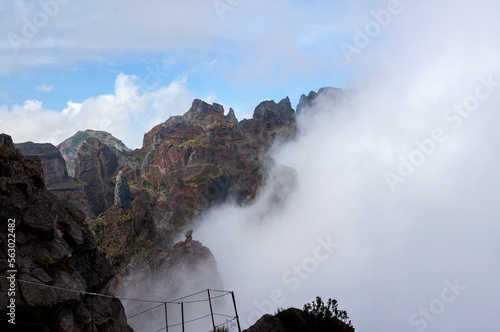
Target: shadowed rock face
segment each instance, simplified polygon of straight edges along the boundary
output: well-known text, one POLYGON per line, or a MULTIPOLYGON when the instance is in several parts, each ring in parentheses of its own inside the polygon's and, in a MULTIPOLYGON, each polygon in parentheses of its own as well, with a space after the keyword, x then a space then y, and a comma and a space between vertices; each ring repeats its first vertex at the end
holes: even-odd
MULTIPOLYGON (((106 284, 113 276, 113 271, 104 255, 99 252, 92 234, 84 223, 85 215, 73 205, 60 200, 48 192, 43 182, 41 161, 38 157, 32 156, 24 158, 14 146, 9 135, 0 134, 0 228, 0 246, 7 249, 8 237, 8 220, 15 220, 16 253, 15 266, 7 266, 7 250, 0 251, 0 308, 6 308, 8 284, 6 279, 8 268, 17 270, 17 278, 34 283, 16 282, 16 302, 18 306, 23 304, 31 308, 40 305, 50 306, 61 319, 61 329, 76 331, 91 330, 91 321, 92 299, 87 295, 63 291, 36 285, 37 284, 102 293, 106 292, 106 284)), ((98 298, 93 302, 95 330, 131 331, 127 324, 122 305, 119 300, 110 298, 98 298)))
POLYGON ((81 146, 78 152, 75 165, 75 178, 85 183, 84 189, 88 203, 94 215, 98 215, 106 210, 114 204, 114 185, 112 181, 118 166, 117 158, 108 146, 100 142, 100 140, 95 138, 88 138, 81 146))
POLYGON ((29 142, 14 145, 20 151, 23 156, 33 155, 38 156, 42 163, 44 181, 47 188, 50 188, 58 184, 63 183, 69 180, 69 178, 64 159, 57 148, 53 145, 49 143, 42 143, 44 144, 29 142))

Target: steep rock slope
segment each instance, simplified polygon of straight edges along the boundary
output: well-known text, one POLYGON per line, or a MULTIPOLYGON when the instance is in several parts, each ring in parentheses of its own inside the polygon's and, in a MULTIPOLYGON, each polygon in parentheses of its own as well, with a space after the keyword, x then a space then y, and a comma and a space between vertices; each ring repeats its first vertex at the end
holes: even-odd
MULTIPOLYGON (((121 206, 116 205, 109 209, 92 223, 91 228, 96 237, 98 246, 101 252, 105 253, 117 274, 110 282, 111 290, 116 296, 148 298, 161 301, 181 297, 191 293, 206 289, 223 289, 223 284, 215 260, 210 250, 197 241, 192 240, 191 235, 187 236, 185 241, 181 241, 172 246, 168 245, 167 234, 155 228, 152 216, 139 196, 132 203, 132 210, 124 210, 121 206)), ((152 326, 161 326, 164 319, 161 315, 152 315, 145 321, 146 317, 138 317, 131 320, 130 325, 144 330, 152 326)), ((150 304, 134 302, 124 302, 128 313, 141 312, 150 308, 150 304)))
MULTIPOLYGON (((16 304, 19 309, 24 308, 35 313, 40 307, 49 308, 50 313, 57 316, 56 327, 40 326, 43 328, 79 331, 91 330, 91 321, 97 330, 130 331, 120 301, 114 298, 96 298, 86 295, 37 285, 48 285, 61 288, 103 293, 107 292, 106 285, 113 276, 113 271, 105 257, 98 250, 93 236, 84 222, 85 218, 82 212, 73 205, 60 200, 48 192, 44 186, 40 159, 30 156, 25 159, 15 147, 9 135, 0 134, 0 217, 2 230, 0 234, 0 275, 0 308, 7 308, 9 283, 6 278, 9 274, 8 270, 16 269, 16 304), (8 220, 15 220, 15 266, 7 266, 8 240, 8 220)), ((30 317, 30 324, 38 324, 34 317, 30 317)), ((17 321, 19 327, 23 322, 17 321)))
POLYGON ((105 211, 114 204, 114 184, 112 179, 116 174, 118 163, 116 156, 107 145, 103 144, 99 139, 91 137, 85 140, 78 151, 75 166, 75 178, 84 183, 84 190, 89 207, 94 217, 105 211))
POLYGON ((272 161, 267 157, 267 152, 277 137, 289 137, 295 133, 295 112, 291 107, 289 99, 285 98, 278 103, 267 101, 257 105, 252 119, 237 121, 232 110, 225 116, 223 106, 216 104, 211 104, 195 99, 191 107, 184 115, 172 117, 145 134, 142 148, 128 154, 131 159, 140 160, 141 166, 139 174, 133 170, 124 171, 133 190, 144 197, 155 206, 155 221, 160 225, 168 227, 173 230, 181 228, 208 206, 231 199, 240 204, 244 204, 253 200, 256 195, 266 169, 272 161))
POLYGON ((85 195, 83 183, 69 176, 65 161, 60 152, 56 147, 49 143, 38 143, 28 142, 24 143, 15 144, 16 148, 25 156, 36 156, 40 158, 42 163, 43 175, 44 182, 49 192, 62 199, 71 201, 79 207, 89 215, 92 214, 85 195))
POLYGON ((104 253, 117 273, 111 282, 112 288, 116 294, 123 294, 127 292, 156 295, 153 290, 158 289, 164 290, 162 298, 171 298, 184 294, 178 293, 185 287, 186 281, 185 275, 189 274, 191 279, 188 283, 194 288, 206 289, 207 288, 222 287, 222 281, 217 270, 217 265, 211 251, 190 236, 174 245, 169 245, 170 241, 166 241, 169 234, 155 228, 151 213, 147 209, 141 198, 136 198, 132 203, 132 210, 124 210, 121 206, 115 205, 98 218, 91 225, 91 229, 95 235, 99 250, 104 253))
POLYGON ((39 157, 42 163, 44 183, 49 190, 54 186, 70 180, 64 159, 58 149, 53 145, 49 143, 39 143, 28 142, 24 143, 15 144, 15 147, 20 151, 23 156, 35 155, 39 157))

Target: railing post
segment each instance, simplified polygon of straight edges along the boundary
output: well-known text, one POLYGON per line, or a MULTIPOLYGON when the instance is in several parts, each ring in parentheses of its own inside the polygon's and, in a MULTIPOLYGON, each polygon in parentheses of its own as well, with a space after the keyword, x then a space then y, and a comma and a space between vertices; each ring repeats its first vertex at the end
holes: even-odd
POLYGON ((235 298, 234 293, 235 292, 231 291, 232 298, 234 306, 235 312, 237 323, 238 328, 238 332, 241 332, 241 329, 238 315, 237 311, 235 298))
POLYGON ((211 300, 210 291, 211 290, 207 289, 209 304, 210 308, 211 316, 213 327, 213 332, 217 332, 214 330, 216 330, 215 326, 213 310, 211 300))
POLYGON ((182 332, 185 332, 184 319, 184 311, 183 302, 181 302, 181 308, 182 324, 182 332))
POLYGON ((167 307, 167 302, 165 302, 165 314, 166 328, 166 332, 168 332, 168 322, 167 307))
POLYGON ((92 332, 94 332, 94 298, 92 294, 91 296, 91 326, 92 324, 91 328, 92 332))

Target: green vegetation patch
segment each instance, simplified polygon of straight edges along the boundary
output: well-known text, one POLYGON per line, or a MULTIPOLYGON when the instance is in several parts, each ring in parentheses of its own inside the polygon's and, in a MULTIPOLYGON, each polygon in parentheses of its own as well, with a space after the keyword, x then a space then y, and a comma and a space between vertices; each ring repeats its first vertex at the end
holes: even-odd
POLYGON ((8 159, 8 156, 5 151, 3 147, 4 146, 0 146, 0 159, 1 159, 5 161, 9 160, 8 159))
POLYGON ((218 169, 214 167, 206 167, 203 171, 198 174, 193 178, 185 182, 188 184, 193 184, 197 186, 207 184, 213 181, 218 175, 218 169))
POLYGON ((145 180, 147 179, 143 180, 142 185, 143 188, 157 190, 157 187, 147 180, 145 180))
POLYGON ((326 303, 322 301, 321 297, 317 296, 315 302, 309 303, 304 306, 303 310, 311 326, 311 331, 339 331, 354 332, 355 330, 350 321, 346 311, 338 309, 338 302, 334 299, 329 299, 326 303))
POLYGON ((106 229, 106 225, 102 222, 95 222, 95 233, 97 238, 100 239, 100 238, 103 234, 106 229))
POLYGON ((132 155, 127 152, 116 149, 116 151, 126 158, 130 161, 133 162, 137 162, 137 163, 141 162, 141 158, 140 155, 132 155))
POLYGON ((206 134, 202 134, 191 140, 189 140, 185 142, 181 145, 181 147, 185 147, 189 145, 190 146, 194 147, 200 145, 201 141, 206 138, 207 138, 207 136, 206 134))

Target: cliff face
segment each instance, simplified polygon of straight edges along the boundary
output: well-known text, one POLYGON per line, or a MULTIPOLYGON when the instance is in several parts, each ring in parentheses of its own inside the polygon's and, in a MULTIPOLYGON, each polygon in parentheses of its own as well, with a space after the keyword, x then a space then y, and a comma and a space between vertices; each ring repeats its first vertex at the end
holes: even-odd
POLYGON ((49 143, 40 144, 40 143, 27 142, 14 145, 20 151, 23 156, 33 155, 38 156, 42 163, 44 183, 49 190, 54 186, 70 180, 66 167, 65 161, 57 148, 53 145, 49 143))
MULTIPOLYGON (((91 313, 94 313, 94 328, 98 330, 131 331, 127 324, 123 308, 119 300, 112 298, 98 298, 93 301, 90 296, 36 285, 47 285, 61 288, 103 293, 107 291, 105 286, 113 276, 113 271, 104 255, 99 252, 91 232, 84 223, 85 215, 73 205, 62 201, 49 193, 43 183, 41 162, 39 158, 32 156, 24 158, 14 146, 9 135, 0 134, 0 217, 2 230, 0 234, 0 274, 0 307, 5 309, 8 301, 7 292, 9 285, 7 279, 7 270, 16 269, 16 290, 16 304, 20 309, 23 305, 30 310, 36 311, 41 306, 48 306, 51 314, 56 315, 59 329, 77 331, 91 330, 91 313), (7 226, 8 220, 15 220, 16 253, 14 266, 7 266, 7 226)), ((29 323, 39 323, 32 316, 29 323)))
POLYGON ((172 117, 145 134, 142 148, 131 154, 131 158, 141 158, 141 166, 140 177, 129 177, 129 183, 136 183, 135 189, 147 192, 149 199, 155 206, 155 220, 174 229, 180 227, 200 213, 206 207, 231 199, 241 204, 252 201, 257 192, 265 170, 268 165, 267 151, 277 137, 290 137, 295 131, 295 114, 287 97, 278 103, 266 101, 256 107, 253 118, 238 122, 232 110, 225 116, 223 106, 216 104, 211 105, 198 99, 194 100, 192 106, 184 115, 172 117))
POLYGON ((108 146, 102 143, 99 139, 93 138, 87 138, 81 146, 78 152, 75 164, 75 178, 85 183, 84 190, 88 204, 95 217, 105 211, 114 204, 114 185, 112 179, 116 174, 118 163, 117 158, 108 146))

